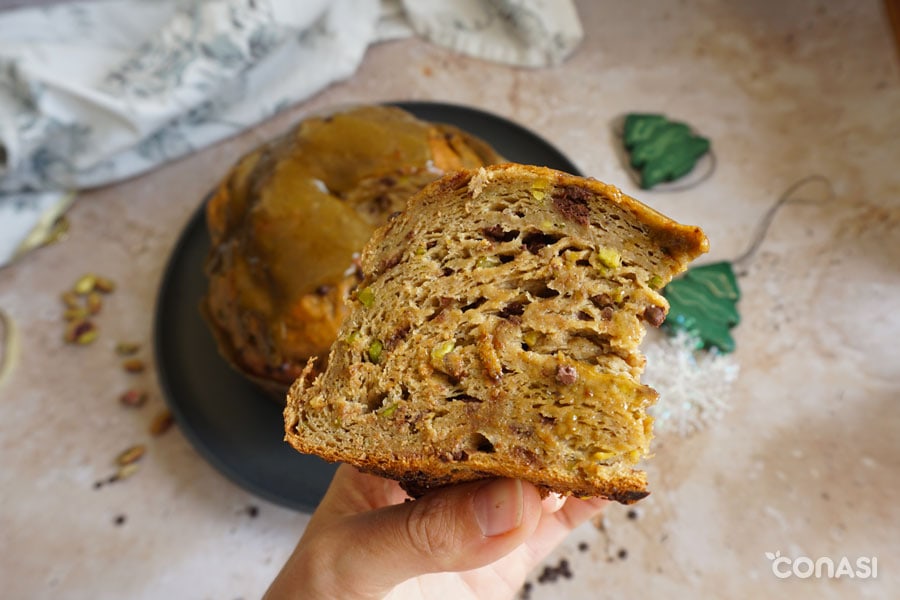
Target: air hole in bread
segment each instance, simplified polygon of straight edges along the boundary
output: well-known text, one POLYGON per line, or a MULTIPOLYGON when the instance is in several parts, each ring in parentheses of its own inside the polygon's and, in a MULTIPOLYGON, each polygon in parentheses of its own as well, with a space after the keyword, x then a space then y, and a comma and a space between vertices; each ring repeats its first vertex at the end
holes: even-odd
POLYGON ((467 441, 467 447, 477 452, 490 453, 496 452, 493 444, 482 432, 475 432, 467 441))
POLYGON ((487 239, 496 242, 509 242, 517 238, 521 233, 517 230, 506 231, 499 224, 492 227, 483 229, 482 232, 487 239))
POLYGON ((524 283, 522 287, 534 297, 544 299, 552 298, 560 295, 559 291, 549 287, 548 282, 541 280, 531 280, 524 283))
POLYGON ((550 246, 561 240, 563 236, 541 232, 533 232, 526 235, 523 239, 522 243, 532 254, 536 254, 545 247, 550 246))
POLYGON ((447 309, 458 302, 452 298, 445 296, 440 296, 431 299, 432 312, 427 315, 424 322, 429 322, 437 318, 443 314, 446 309, 447 309))
POLYGON ((571 336, 570 341, 575 342, 581 340, 587 341, 596 347, 592 349, 593 353, 601 352, 605 353, 609 351, 610 347, 610 335, 602 335, 590 330, 581 330, 576 332, 571 336))
POLYGON ((369 399, 366 403, 368 412, 374 411, 382 407, 384 403, 388 396, 386 393, 381 393, 376 395, 369 399))
POLYGON ((456 401, 467 402, 480 403, 483 401, 476 397, 472 396, 468 394, 462 393, 463 394, 458 394, 448 397, 448 401, 456 401))
POLYGON ((462 312, 466 312, 470 310, 475 309, 479 307, 484 304, 488 300, 484 297, 479 297, 474 301, 462 307, 461 310, 462 312))

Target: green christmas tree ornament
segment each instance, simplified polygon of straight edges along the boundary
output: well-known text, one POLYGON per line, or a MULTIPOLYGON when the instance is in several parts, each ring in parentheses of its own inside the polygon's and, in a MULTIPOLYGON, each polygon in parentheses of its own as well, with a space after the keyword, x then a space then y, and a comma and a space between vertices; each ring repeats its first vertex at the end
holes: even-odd
MULTIPOLYGON (((835 197, 830 180, 820 175, 812 175, 801 179, 790 186, 765 213, 759 223, 748 247, 741 255, 729 261, 723 261, 689 268, 685 273, 670 282, 661 292, 669 300, 670 310, 662 326, 672 333, 685 332, 694 342, 696 349, 716 349, 721 353, 729 353, 735 350, 735 343, 730 331, 742 321, 736 306, 741 297, 735 269, 741 272, 757 253, 778 211, 789 202, 812 204, 826 202, 835 197), (799 190, 816 182, 825 188, 825 195, 817 198, 801 198, 796 195, 799 190)), ((636 135, 646 135, 640 129, 636 135)))
POLYGON ((632 113, 625 116, 623 135, 623 142, 630 156, 630 165, 640 173, 640 187, 647 190, 658 184, 680 178, 693 170, 699 159, 710 151, 710 141, 706 138, 695 134, 687 124, 666 119, 665 115, 632 113))
POLYGON ((724 353, 732 352, 736 345, 729 331, 741 321, 736 305, 740 297, 740 291, 731 262, 724 261, 691 268, 680 277, 670 282, 662 292, 669 302, 671 308, 663 325, 673 331, 685 331, 697 340, 697 347, 707 349, 714 347, 724 353))

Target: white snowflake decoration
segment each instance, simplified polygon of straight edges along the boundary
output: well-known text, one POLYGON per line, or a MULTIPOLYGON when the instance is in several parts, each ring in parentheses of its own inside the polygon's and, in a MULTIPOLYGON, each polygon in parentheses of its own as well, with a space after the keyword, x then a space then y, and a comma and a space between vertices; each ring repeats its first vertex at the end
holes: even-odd
POLYGON ((656 389, 660 396, 657 404, 649 410, 655 420, 654 428, 658 434, 672 432, 687 436, 704 428, 714 421, 719 420, 729 407, 729 399, 733 385, 739 373, 739 365, 732 355, 727 355, 712 351, 696 351, 696 341, 690 334, 682 331, 671 337, 658 333, 646 339, 642 348, 647 358, 647 365, 641 381, 656 389))

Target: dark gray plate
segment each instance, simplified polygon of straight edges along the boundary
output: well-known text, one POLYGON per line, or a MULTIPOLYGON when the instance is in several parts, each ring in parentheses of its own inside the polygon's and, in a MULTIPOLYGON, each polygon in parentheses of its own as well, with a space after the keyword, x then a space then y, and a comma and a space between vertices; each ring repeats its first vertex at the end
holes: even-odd
MULTIPOLYGON (((270 501, 298 510, 313 511, 323 495, 337 466, 314 457, 300 454, 283 442, 282 411, 276 403, 230 368, 222 358, 198 308, 207 286, 203 268, 210 243, 202 204, 186 226, 169 260, 157 299, 155 322, 155 352, 161 386, 178 425, 200 454, 229 478, 250 491, 270 501)), ((578 175, 578 169, 559 151, 527 129, 500 117, 468 107, 436 103, 395 103, 422 119, 455 125, 484 139, 509 160, 521 163, 548 166, 578 175)))

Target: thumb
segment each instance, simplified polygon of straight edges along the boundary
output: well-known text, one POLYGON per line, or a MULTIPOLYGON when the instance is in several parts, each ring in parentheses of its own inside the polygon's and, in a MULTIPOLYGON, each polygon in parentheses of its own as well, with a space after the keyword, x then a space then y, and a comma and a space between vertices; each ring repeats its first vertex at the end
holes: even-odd
POLYGON ((368 588, 359 592, 370 593, 389 590, 403 581, 426 573, 469 570, 487 565, 501 558, 526 541, 536 529, 542 512, 541 499, 538 491, 532 484, 510 479, 497 479, 453 486, 434 491, 417 500, 355 515, 340 522, 341 537, 348 542, 335 567, 345 581, 355 581, 368 588))

